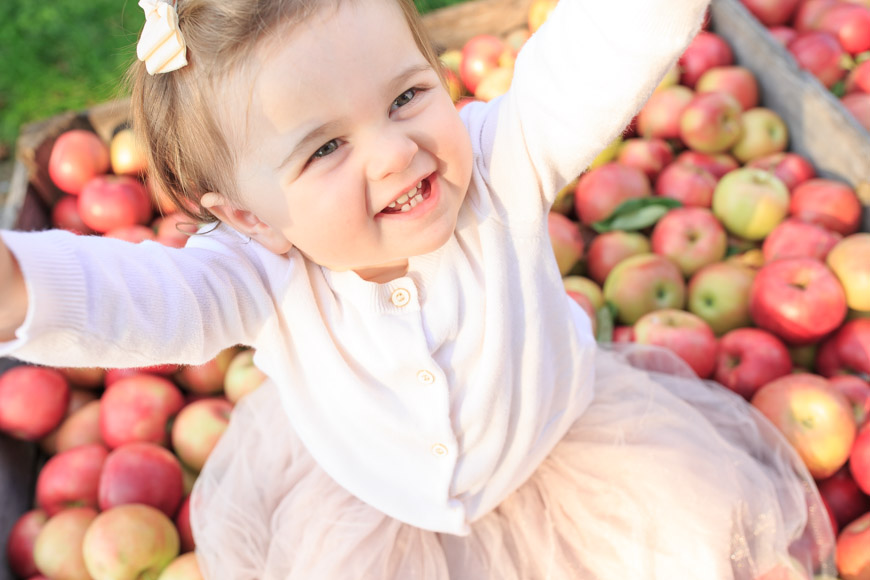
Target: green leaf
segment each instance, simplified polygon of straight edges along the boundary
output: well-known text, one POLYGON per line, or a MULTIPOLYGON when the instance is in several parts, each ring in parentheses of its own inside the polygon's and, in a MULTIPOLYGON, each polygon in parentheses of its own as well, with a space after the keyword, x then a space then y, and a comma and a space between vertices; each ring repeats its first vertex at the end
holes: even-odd
POLYGON ((831 86, 830 90, 836 97, 841 98, 845 95, 846 91, 845 86, 845 81, 841 80, 835 83, 831 86))
POLYGON ((632 198, 621 203, 608 218, 592 224, 592 228, 598 233, 602 233, 615 230, 630 231, 643 230, 653 225, 670 210, 682 206, 681 202, 672 198, 660 197, 632 198))

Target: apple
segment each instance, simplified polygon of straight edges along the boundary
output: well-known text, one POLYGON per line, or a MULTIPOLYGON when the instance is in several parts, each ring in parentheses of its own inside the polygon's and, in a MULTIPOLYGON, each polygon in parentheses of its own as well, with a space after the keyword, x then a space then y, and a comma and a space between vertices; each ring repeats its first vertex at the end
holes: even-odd
POLYGON ((35 498, 37 506, 45 510, 48 515, 52 516, 69 507, 78 506, 98 507, 98 487, 100 475, 109 450, 102 444, 96 443, 78 446, 51 456, 39 472, 36 483, 35 498))
POLYGON ((837 374, 854 374, 866 379, 870 379, 870 318, 856 318, 847 321, 831 336, 821 344, 817 361, 817 371, 824 376, 833 376, 837 374))
POLYGON ((574 200, 576 211, 580 222, 586 226, 608 218, 621 203, 629 199, 648 197, 652 195, 652 189, 649 181, 644 172, 637 168, 623 165, 615 161, 611 161, 588 171, 581 175, 577 183, 574 200))
POLYGON ((669 68, 656 87, 653 91, 658 91, 668 87, 678 85, 679 83, 681 72, 679 67, 676 63, 669 68))
POLYGON ((240 347, 229 347, 219 352, 216 356, 206 362, 199 365, 182 366, 175 375, 176 382, 185 390, 190 393, 202 395, 214 395, 222 392, 227 369, 231 360, 239 351, 240 347))
POLYGON ((673 308, 666 308, 649 312, 638 319, 634 324, 634 341, 639 344, 655 345, 668 348, 685 361, 700 378, 708 378, 712 373, 716 363, 717 341, 710 326, 701 318, 687 311, 673 308))
POLYGON ((56 369, 31 365, 19 365, 6 370, 0 377, 0 430, 16 438, 31 441, 37 441, 57 428, 66 414, 70 396, 70 388, 65 376, 56 369))
POLYGON ((815 224, 803 222, 793 218, 787 218, 778 224, 763 241, 762 250, 766 262, 784 258, 806 257, 824 261, 831 250, 842 238, 840 234, 829 230, 815 224))
POLYGON ((91 507, 71 507, 51 517, 44 525, 35 540, 33 557, 39 572, 51 579, 66 580, 90 580, 82 552, 84 538, 90 526, 97 517, 97 511, 91 507))
POLYGON ((713 32, 701 29, 693 39, 680 57, 678 63, 682 73, 680 82, 687 87, 694 89, 697 81, 704 72, 716 66, 726 66, 734 64, 734 56, 730 46, 724 38, 713 32))
POLYGON ((817 176, 815 170, 810 161, 798 153, 787 151, 763 156, 749 161, 745 165, 770 171, 785 183, 790 192, 798 185, 817 176))
POLYGON ((81 389, 85 389, 98 390, 103 388, 106 371, 102 368, 90 368, 84 367, 80 368, 66 367, 56 368, 65 376, 71 387, 81 389))
POLYGON ((178 387, 171 381, 163 377, 143 373, 119 380, 106 390, 101 398, 100 421, 100 430, 103 441, 111 448, 135 441, 148 441, 167 446, 169 442, 167 424, 181 409, 184 404, 184 398, 178 387))
POLYGON ((482 101, 487 102, 492 100, 499 96, 503 95, 510 87, 513 77, 514 70, 512 66, 501 66, 501 65, 485 73, 478 83, 473 93, 476 98, 482 101))
POLYGON ((720 91, 730 93, 740 104, 744 112, 758 106, 760 100, 758 83, 753 71, 743 66, 735 65, 712 67, 703 73, 698 79, 695 86, 695 91, 699 93, 720 91))
POLYGON ((668 308, 682 309, 685 303, 686 285, 682 273, 677 265, 667 257, 653 253, 633 256, 622 260, 612 269, 605 282, 603 289, 605 300, 617 308, 616 319, 623 324, 632 325, 642 316, 651 311, 668 308))
POLYGON ((231 403, 235 404, 244 396, 260 387, 267 379, 267 375, 255 365, 253 360, 255 352, 254 348, 245 348, 237 353, 229 363, 224 380, 224 394, 231 403))
POLYGON ((147 167, 147 154, 144 147, 137 138, 133 130, 128 126, 124 126, 114 133, 109 143, 110 159, 112 172, 117 175, 143 175, 147 167))
POLYGON ((866 51, 870 49, 870 9, 866 6, 844 2, 840 2, 829 7, 820 14, 816 26, 817 30, 829 32, 835 36, 844 50, 853 56, 866 51))
POLYGON ((741 0, 741 2, 765 27, 778 26, 790 23, 796 11, 802 0, 741 0))
POLYGON ((870 259, 870 233, 862 233, 849 235, 842 239, 831 249, 826 258, 827 265, 834 272, 844 289, 846 296, 846 301, 849 308, 857 311, 866 312, 870 311, 870 259))
POLYGON ((785 184, 773 174, 756 168, 743 167, 732 171, 722 177, 717 184, 713 196, 712 209, 714 214, 731 234, 750 241, 763 239, 785 218, 789 210, 790 194, 785 184))
POLYGON ((109 509, 98 514, 86 531, 81 548, 88 573, 96 580, 113 580, 123 578, 157 578, 160 573, 179 553, 179 537, 172 520, 156 508, 141 504, 124 504, 109 509))
POLYGON ((792 26, 784 25, 769 27, 766 29, 772 38, 784 47, 796 37, 798 33, 792 26))
POLYGON ((854 68, 849 72, 847 76, 845 89, 847 93, 859 92, 864 93, 870 93, 870 60, 865 60, 856 64, 854 68))
POLYGON ((559 0, 532 0, 529 6, 527 19, 528 29, 532 33, 536 32, 547 19, 559 0))
POLYGON ((680 138, 688 148, 704 153, 720 153, 728 151, 737 143, 742 131, 741 116, 743 112, 739 102, 730 94, 722 92, 711 92, 707 93, 697 93, 685 108, 680 119, 680 138))
POLYGON ((56 440, 56 452, 60 453, 81 445, 103 443, 100 432, 99 422, 100 412, 100 399, 89 402, 66 417, 57 429, 56 440))
POLYGON ((107 173, 110 169, 110 159, 109 148, 96 133, 82 129, 73 129, 61 133, 55 141, 52 147, 48 163, 48 171, 51 181, 60 189, 69 194, 77 195, 87 183, 95 177, 107 173))
POLYGON ((773 154, 784 152, 788 144, 789 135, 787 126, 783 118, 775 110, 764 107, 754 107, 743 112, 740 116, 741 131, 738 139, 731 149, 732 155, 742 164, 773 154))
POLYGON ((680 135, 680 119, 685 109, 694 97, 694 91, 683 85, 673 85, 655 91, 643 105, 637 115, 637 134, 641 137, 647 139, 678 139, 680 135))
POLYGON ((190 496, 188 493, 184 498, 173 520, 179 534, 180 542, 180 549, 181 553, 192 552, 195 548, 195 542, 193 536, 190 519, 190 496))
POLYGON ((590 298, 584 294, 583 294, 574 290, 565 289, 569 298, 578 304, 584 310, 590 321, 593 336, 597 334, 597 312, 590 298))
POLYGON ((612 343, 629 343, 634 342, 634 328, 630 325, 616 325, 613 330, 612 343))
POLYGON ((203 580, 203 576, 198 564, 195 553, 189 552, 180 555, 171 562, 162 572, 157 580, 203 580))
POLYGON ((788 343, 798 345, 816 342, 842 324, 847 310, 844 291, 831 270, 821 261, 810 258, 786 258, 767 263, 757 272, 750 291, 750 313, 756 325, 773 333, 788 343))
POLYGON ((85 184, 78 196, 78 210, 83 222, 94 231, 101 233, 123 226, 148 223, 152 215, 152 204, 148 192, 143 183, 130 176, 100 175, 93 178, 85 184))
POLYGON ((103 236, 108 238, 119 239, 133 243, 139 243, 146 240, 156 240, 156 232, 151 228, 141 224, 131 224, 117 227, 104 232, 103 236))
POLYGON ((855 483, 864 494, 870 494, 870 428, 866 424, 859 429, 850 454, 848 466, 852 477, 855 483))
POLYGON ((702 168, 710 172, 716 178, 717 182, 721 177, 740 166, 736 159, 728 153, 722 153, 710 154, 689 150, 685 150, 677 155, 674 162, 680 164, 687 164, 702 168))
POLYGON ((188 404, 181 410, 173 423, 171 432, 173 449, 183 463, 195 471, 200 472, 207 458, 227 428, 232 410, 233 404, 225 398, 212 397, 194 401, 188 404))
POLYGON ((792 362, 788 348, 780 339, 771 333, 759 328, 743 327, 726 332, 720 339, 713 378, 726 387, 748 400, 764 385, 776 379, 792 373, 792 362))
POLYGON ((38 570, 34 561, 34 546, 36 538, 50 517, 42 508, 31 509, 20 515, 9 531, 6 541, 6 556, 8 566, 17 577, 28 578, 37 574, 38 570))
POLYGON ((567 292, 575 292, 583 295, 587 297, 595 309, 601 308, 605 303, 602 287, 595 281, 587 277, 576 275, 570 275, 563 278, 563 284, 567 292))
POLYGON ((870 131, 870 94, 853 92, 845 95, 840 99, 841 104, 845 107, 865 130, 870 131))
POLYGON ((857 485, 851 475, 847 464, 831 476, 817 482, 817 486, 821 496, 825 501, 835 520, 838 528, 842 529, 857 518, 870 510, 870 499, 857 485))
POLYGON ((852 405, 855 415, 856 424, 860 427, 870 418, 870 382, 855 375, 842 374, 828 377, 831 387, 842 393, 848 398, 852 405))
POLYGON ((174 212, 157 218, 152 224, 156 232, 156 240, 161 243, 167 246, 179 248, 184 247, 191 236, 195 234, 197 230, 196 224, 191 221, 191 219, 181 212, 174 212))
POLYGON ((723 261, 709 264, 696 271, 689 280, 687 288, 687 309, 707 322, 718 337, 736 328, 748 326, 752 323, 749 310, 749 297, 751 286, 755 276, 755 270, 735 261, 723 261))
POLYGON ((174 364, 154 365, 156 366, 142 367, 112 368, 105 370, 104 384, 105 388, 109 388, 121 379, 146 374, 161 376, 167 378, 171 378, 182 367, 174 364))
POLYGON ((96 233, 83 222, 78 211, 78 199, 76 195, 68 194, 64 194, 60 196, 52 207, 51 214, 51 223, 53 227, 70 231, 77 234, 83 234, 88 235, 96 233))
POLYGON ((829 387, 827 380, 820 376, 808 373, 795 373, 778 378, 760 387, 751 399, 751 404, 769 419, 792 445, 813 477, 818 480, 829 477, 846 464, 856 435, 856 427, 850 404, 845 396, 829 387))
POLYGON ((83 407, 90 403, 98 402, 98 394, 92 391, 80 389, 71 389, 68 405, 65 414, 58 427, 42 438, 38 442, 41 449, 48 455, 53 455, 59 451, 58 444, 58 436, 61 428, 71 416, 83 407))
POLYGON ((183 498, 183 486, 181 466, 177 457, 164 447, 148 442, 131 442, 112 450, 107 456, 99 479, 98 500, 99 509, 103 511, 119 505, 134 503, 145 504, 157 508, 170 518, 174 516, 183 498))
POLYGON ((654 183, 663 169, 674 160, 674 152, 672 146, 662 138, 630 138, 623 141, 619 149, 616 159, 620 164, 636 167, 645 173, 650 183, 654 183))
POLYGON ((795 12, 792 24, 797 31, 813 30, 817 25, 820 15, 829 7, 839 2, 841 0, 803 0, 795 12))
POLYGON ((608 275, 615 265, 624 259, 639 254, 652 253, 652 248, 648 237, 638 232, 633 232, 617 230, 604 232, 594 237, 589 244, 586 256, 586 266, 588 276, 600 285, 603 285, 608 275))
POLYGON ((564 215, 550 211, 548 215, 548 233, 557 265, 562 276, 566 276, 583 256, 585 244, 577 223, 564 215))
POLYGON ((655 183, 655 193, 659 196, 678 200, 685 206, 691 206, 707 208, 711 207, 713 194, 718 180, 709 170, 694 164, 678 162, 673 162, 663 169, 655 183))
POLYGON ((785 47, 797 61, 798 66, 808 71, 820 81, 826 88, 830 88, 846 76, 846 69, 841 66, 846 53, 835 36, 827 32, 818 30, 807 30, 799 32, 785 47))
POLYGON ((650 239, 653 252, 668 257, 678 266, 685 277, 689 277, 702 267, 724 259, 727 248, 727 236, 724 228, 709 209, 701 207, 680 207, 668 211, 654 226, 650 239))
POLYGON ((463 84, 471 94, 475 94, 478 84, 485 75, 499 66, 499 59, 506 48, 504 43, 499 37, 488 34, 479 34, 473 36, 464 43, 462 50, 462 58, 460 64, 460 78, 463 84))
POLYGON ((792 192, 789 207, 790 215, 802 221, 816 224, 846 236, 859 231, 862 210, 860 202, 854 189, 848 184, 832 179, 818 177, 802 182, 792 192))
POLYGON ((870 513, 866 513, 853 521, 841 530, 837 538, 836 547, 836 563, 840 578, 844 580, 867 580, 870 576, 870 513))

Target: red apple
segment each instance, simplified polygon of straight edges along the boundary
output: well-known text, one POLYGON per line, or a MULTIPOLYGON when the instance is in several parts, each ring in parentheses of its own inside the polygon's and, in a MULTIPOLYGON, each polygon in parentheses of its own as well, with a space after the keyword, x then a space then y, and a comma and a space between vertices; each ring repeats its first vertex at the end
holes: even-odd
POLYGON ((183 389, 190 393, 202 395, 214 395, 222 392, 227 369, 231 360, 239 351, 239 347, 230 347, 223 350, 210 360, 199 365, 182 366, 175 375, 176 381, 183 389))
POLYGON ((682 73, 680 82, 690 88, 694 88, 697 81, 704 72, 715 66, 726 66, 734 64, 734 56, 730 46, 724 38, 713 32, 701 30, 694 38, 680 57, 678 62, 682 73))
POLYGON ((732 155, 742 164, 773 154, 784 152, 788 144, 789 135, 787 126, 781 115, 772 109, 764 107, 754 107, 743 112, 740 116, 741 131, 740 136, 731 149, 732 155))
POLYGON ((870 499, 857 485, 851 475, 848 467, 843 467, 831 476, 817 482, 818 490, 832 514, 838 528, 842 529, 860 516, 870 510, 870 499))
POLYGON ((769 27, 767 30, 771 37, 781 45, 784 47, 796 37, 798 33, 792 26, 784 25, 769 27))
POLYGON ((48 520, 49 516, 44 510, 36 508, 30 510, 19 516, 10 530, 6 542, 6 554, 8 566, 17 577, 28 578, 37 574, 38 570, 34 561, 34 547, 36 538, 48 520))
POLYGON ((599 284, 603 285, 608 275, 615 265, 624 259, 638 254, 651 253, 652 249, 648 237, 638 232, 630 232, 618 230, 614 230, 599 234, 592 239, 589 245, 586 257, 587 275, 599 284))
POLYGON ((173 520, 179 533, 180 541, 180 550, 182 553, 191 552, 195 549, 195 542, 193 536, 190 519, 190 495, 186 495, 183 500, 173 520))
POLYGON ((584 240, 579 229, 578 224, 566 216, 556 212, 548 212, 548 232, 557 265, 562 276, 567 275, 582 257, 584 250, 584 240))
POLYGON ((97 443, 103 444, 99 426, 100 406, 100 400, 93 400, 67 416, 57 429, 56 442, 56 452, 62 452, 81 445, 97 443))
POLYGON ((687 289, 687 309, 707 322, 718 337, 733 329, 748 326, 752 323, 749 311, 749 296, 755 270, 737 261, 730 260, 710 264, 701 268, 690 277, 687 289))
POLYGON ((713 378, 731 390, 749 400, 763 385, 792 372, 792 361, 786 345, 776 336, 762 329, 747 327, 732 330, 724 334, 720 339, 713 378))
POLYGON ((152 228, 141 224, 132 224, 111 229, 105 232, 103 236, 109 238, 125 240, 131 243, 139 243, 146 240, 156 240, 156 234, 152 228))
POLYGON ((58 438, 61 428, 68 419, 83 407, 90 403, 98 401, 98 394, 90 390, 78 389, 71 389, 68 405, 65 414, 58 427, 42 438, 38 442, 41 449, 48 455, 53 455, 59 451, 58 444, 58 438))
POLYGON ((675 158, 675 163, 683 164, 687 164, 702 168, 708 171, 718 180, 731 171, 740 167, 739 163, 728 153, 708 154, 690 150, 684 150, 675 158))
POLYGON ((727 247, 727 235, 724 228, 709 209, 700 207, 681 207, 670 210, 655 224, 650 239, 653 252, 668 257, 678 266, 685 277, 689 277, 702 267, 725 258, 727 247))
POLYGON ((751 403, 769 419, 792 445, 813 477, 818 480, 829 477, 846 464, 856 435, 856 428, 850 404, 843 395, 830 388, 826 379, 820 376, 806 373, 784 375, 760 387, 752 398, 751 403))
POLYGON ((100 175, 87 182, 78 196, 78 210, 84 223, 96 232, 103 233, 122 226, 148 223, 152 215, 152 205, 148 192, 143 183, 130 176, 100 175))
POLYGON ((740 103, 741 108, 745 111, 758 106, 760 101, 758 82, 753 72, 748 68, 738 65, 712 67, 700 76, 695 85, 695 91, 699 93, 720 91, 729 93, 740 103))
POLYGON ((763 241, 762 250, 766 262, 778 259, 805 257, 824 261, 830 251, 842 238, 840 234, 811 223, 803 222, 793 218, 788 218, 779 223, 763 241))
POLYGON ((224 398, 213 397, 197 400, 187 404, 179 413, 172 425, 172 446, 178 456, 184 464, 197 472, 201 470, 207 458, 228 426, 233 404, 224 398))
POLYGON ((738 101, 728 93, 720 92, 697 93, 685 108, 680 119, 680 138, 690 149, 704 153, 720 153, 728 151, 737 143, 742 131, 741 118, 743 111, 738 101))
POLYGON ((79 194, 85 184, 95 177, 107 173, 110 169, 110 161, 109 148, 95 132, 81 129, 71 129, 59 135, 52 147, 48 164, 48 173, 53 183, 64 192, 75 195, 79 194))
POLYGON ((870 382, 858 376, 841 374, 829 377, 829 382, 832 388, 842 393, 848 398, 852 405, 855 415, 856 424, 860 427, 870 418, 870 382))
POLYGON ((815 178, 803 182, 792 191, 789 208, 789 213, 794 217, 802 221, 816 224, 846 236, 856 232, 860 226, 862 208, 854 189, 847 184, 836 180, 824 178, 815 178))
POLYGON ((124 127, 117 131, 110 140, 109 149, 112 172, 117 175, 140 175, 144 173, 147 167, 147 155, 144 147, 138 140, 132 128, 124 127))
POLYGON ((835 36, 827 32, 816 30, 807 30, 797 34, 793 40, 788 43, 786 47, 797 62, 798 66, 808 71, 820 81, 825 87, 830 88, 845 77, 846 69, 842 67, 843 58, 847 53, 843 50, 835 36))
POLYGON ((636 132, 641 138, 652 139, 678 139, 680 135, 680 119, 686 107, 694 96, 694 91, 682 85, 674 85, 655 91, 644 104, 637 115, 637 125, 636 132))
POLYGON ((849 308, 857 312, 870 312, 870 262, 867 258, 870 253, 870 233, 861 232, 849 235, 838 242, 827 255, 826 262, 843 286, 849 308))
POLYGON ((852 115, 864 129, 870 131, 870 94, 866 93, 853 92, 845 95, 841 99, 841 103, 852 115))
POLYGON ((228 365, 224 380, 224 394, 231 403, 235 404, 244 396, 260 387, 268 378, 254 363, 255 350, 251 348, 245 348, 237 353, 232 359, 228 365))
POLYGON ((32 441, 38 440, 57 428, 66 414, 70 396, 69 384, 63 374, 53 368, 28 365, 19 365, 9 369, 0 376, 0 430, 17 438, 32 441))
POLYGON ((792 24, 797 31, 813 30, 816 26, 821 14, 829 7, 839 2, 841 0, 804 0, 800 4, 795 12, 792 24))
POLYGON ((857 92, 870 93, 870 60, 864 60, 856 65, 847 75, 846 84, 846 89, 847 93, 857 92))
POLYGON ((92 234, 96 233, 83 222, 78 211, 78 200, 77 196, 69 194, 64 194, 57 200, 52 208, 51 217, 51 222, 53 227, 70 231, 77 234, 92 234))
POLYGON ((154 443, 142 442, 131 442, 123 445, 113 450, 106 458, 99 481, 98 501, 100 510, 104 511, 119 505, 135 503, 150 505, 160 510, 170 518, 174 516, 183 498, 182 470, 178 458, 165 448, 154 443))
POLYGON ((119 380, 106 390, 101 399, 100 426, 102 438, 110 448, 116 448, 123 444, 135 441, 148 441, 166 446, 169 442, 167 426, 169 422, 180 410, 184 404, 184 398, 178 387, 169 380, 155 375, 141 374, 119 380))
POLYGON ((100 475, 109 450, 102 444, 85 444, 59 453, 49 458, 38 474, 35 493, 36 504, 50 516, 74 506, 98 507, 98 487, 100 475))
POLYGON ((742 167, 727 174, 720 179, 714 191, 712 209, 716 216, 730 233, 744 240, 755 241, 763 239, 785 218, 788 212, 790 198, 788 189, 782 181, 771 173, 756 168, 742 167))
POLYGON ((655 183, 655 193, 659 196, 678 200, 685 206, 692 206, 706 208, 711 207, 713 194, 718 180, 711 172, 704 168, 690 163, 675 162, 668 165, 663 169, 655 183))
POLYGON ((621 203, 629 199, 648 197, 652 195, 652 189, 648 179, 642 170, 632 167, 626 166, 616 162, 608 162, 581 175, 577 183, 574 200, 576 211, 581 223, 589 225, 608 218, 621 203))
POLYGON ((678 266, 668 258, 654 253, 633 256, 622 260, 612 269, 605 282, 603 289, 605 299, 617 308, 617 321, 623 324, 632 325, 643 315, 652 311, 667 308, 684 308, 686 291, 684 278, 678 266))
POLYGON ((750 292, 750 313, 756 325, 769 331, 791 344, 809 344, 817 341, 841 325, 845 318, 847 310, 844 291, 831 270, 821 261, 810 258, 786 258, 767 263, 758 270, 750 292))
POLYGON ((102 512, 95 518, 85 533, 81 549, 88 572, 95 579, 157 578, 162 570, 179 554, 179 537, 172 520, 159 510, 150 506, 141 504, 123 504, 102 512))
POLYGON ((870 576, 870 513, 866 513, 853 521, 841 530, 837 538, 836 549, 836 563, 840 578, 844 580, 867 580, 870 576))
POLYGON ((849 467, 850 473, 856 484, 864 494, 870 494, 870 427, 866 424, 859 429, 853 445, 849 459, 849 467))
POLYGON ((460 77, 463 84, 471 94, 474 94, 482 78, 489 72, 498 67, 500 58, 506 48, 504 42, 497 36, 486 34, 479 34, 471 37, 463 46, 460 67, 460 77))
POLYGON ((829 7, 821 13, 816 24, 817 29, 828 32, 835 35, 843 49, 851 55, 855 55, 870 50, 870 9, 866 6, 844 2, 840 2, 829 7))
POLYGON ((866 379, 870 378, 870 318, 857 318, 845 322, 836 332, 822 343, 817 361, 817 369, 820 374, 827 376, 834 376, 838 374, 854 374, 866 379))
POLYGON ((810 161, 798 153, 790 152, 779 152, 757 158, 750 161, 745 165, 769 171, 783 181, 789 191, 793 191, 797 185, 816 177, 815 170, 810 161))
POLYGON ((741 0, 741 2, 763 25, 767 27, 783 25, 789 23, 801 2, 801 0, 741 0))
POLYGON ((184 247, 192 235, 196 233, 198 227, 186 215, 180 212, 174 212, 160 217, 155 220, 152 225, 156 231, 156 237, 157 241, 167 246, 179 248, 184 247))
POLYGON ((83 541, 88 529, 97 516, 97 511, 91 507, 71 507, 51 517, 45 524, 36 538, 34 546, 34 560, 39 571, 49 579, 90 579, 82 552, 83 541))
POLYGON ((655 345, 670 349, 686 362, 699 377, 706 378, 712 374, 716 361, 717 340, 708 324, 701 318, 687 311, 676 309, 661 309, 644 314, 634 323, 634 341, 639 344, 655 345))
POLYGON ((620 147, 616 160, 621 164, 635 167, 644 172, 651 183, 655 182, 663 168, 673 161, 674 155, 673 149, 669 143, 663 139, 657 138, 629 138, 624 141, 620 147))

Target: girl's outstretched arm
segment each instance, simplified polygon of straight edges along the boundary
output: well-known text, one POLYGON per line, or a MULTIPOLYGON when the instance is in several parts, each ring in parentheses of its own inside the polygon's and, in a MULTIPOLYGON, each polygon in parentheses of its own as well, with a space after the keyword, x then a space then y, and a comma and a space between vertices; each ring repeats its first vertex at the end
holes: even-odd
POLYGON ((0 341, 9 341, 13 339, 16 331, 24 322, 27 309, 27 296, 25 284, 21 270, 16 260, 0 237, 0 341))

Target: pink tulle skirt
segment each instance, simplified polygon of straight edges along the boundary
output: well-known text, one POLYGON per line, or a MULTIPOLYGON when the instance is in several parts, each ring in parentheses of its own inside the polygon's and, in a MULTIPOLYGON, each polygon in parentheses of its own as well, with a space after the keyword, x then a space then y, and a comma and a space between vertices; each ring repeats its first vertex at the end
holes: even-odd
POLYGON ((834 574, 834 538, 827 515, 812 480, 798 457, 773 427, 741 398, 713 383, 698 380, 681 361, 666 351, 629 345, 598 350, 595 400, 530 478, 494 510, 474 522, 469 536, 457 536, 420 529, 386 516, 345 491, 318 467, 285 419, 275 386, 268 383, 239 402, 229 427, 194 486, 191 515, 198 560, 206 580, 331 580, 335 579, 462 580, 660 579, 664 580, 785 579, 812 578, 812 572, 834 574))

